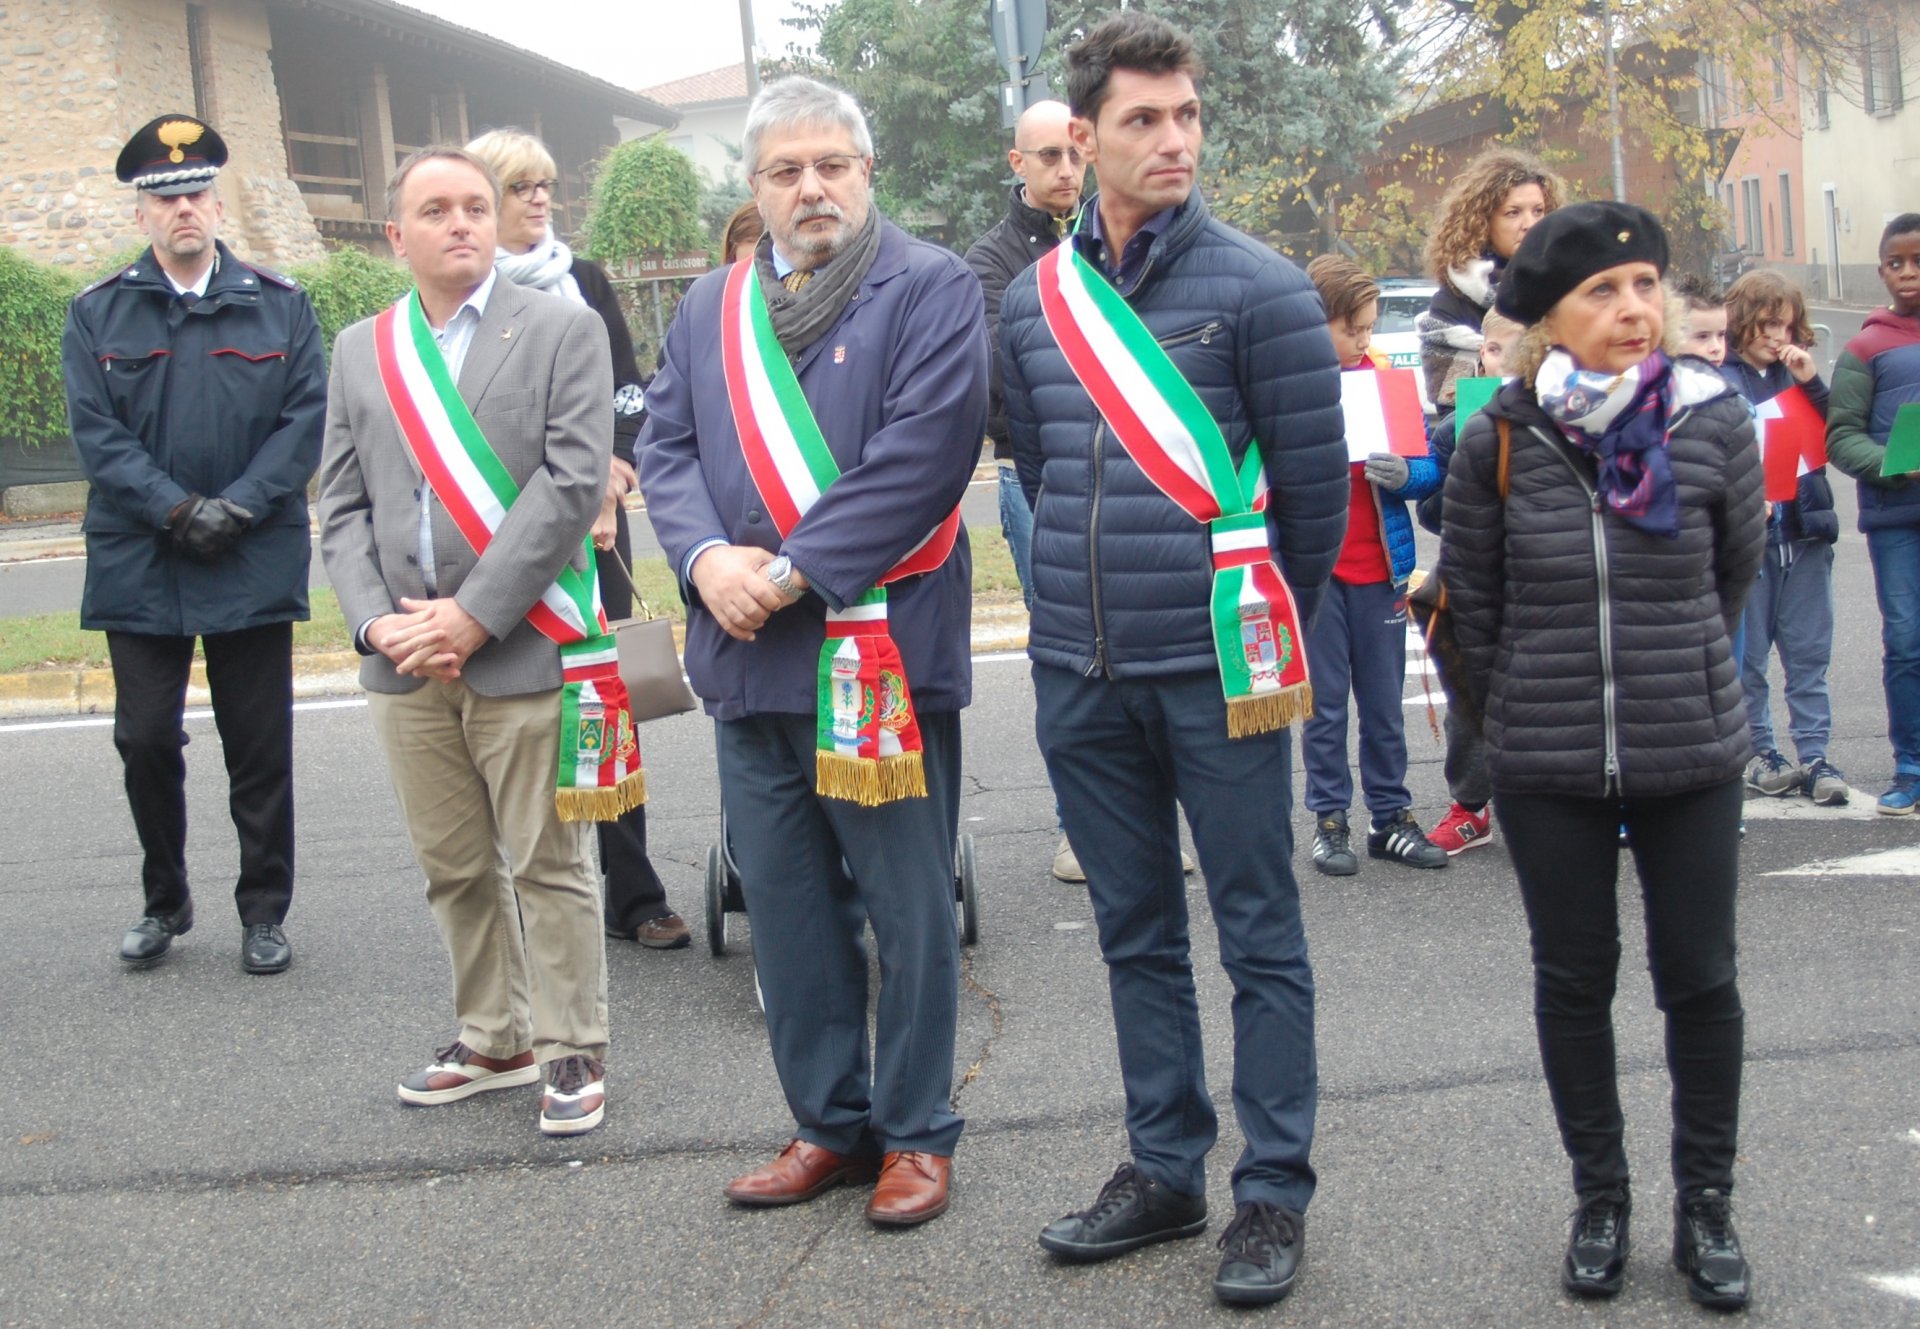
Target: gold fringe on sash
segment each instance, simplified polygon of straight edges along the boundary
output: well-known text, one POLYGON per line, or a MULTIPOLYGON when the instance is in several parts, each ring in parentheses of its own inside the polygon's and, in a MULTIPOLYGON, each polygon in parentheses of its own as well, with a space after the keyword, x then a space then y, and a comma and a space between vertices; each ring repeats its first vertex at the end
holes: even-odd
POLYGON ((922 753, 917 751, 895 754, 877 760, 821 751, 816 753, 816 784, 818 795, 854 802, 869 808, 908 797, 928 797, 922 753))
POLYGON ((1313 695, 1310 683, 1300 683, 1279 690, 1227 699, 1227 725, 1229 738, 1236 739, 1285 728, 1313 715, 1313 695))
POLYGON ((565 789, 556 791, 556 803, 559 819, 564 822, 607 822, 616 820, 625 813, 647 802, 646 772, 642 769, 632 772, 612 788, 580 789, 565 789))

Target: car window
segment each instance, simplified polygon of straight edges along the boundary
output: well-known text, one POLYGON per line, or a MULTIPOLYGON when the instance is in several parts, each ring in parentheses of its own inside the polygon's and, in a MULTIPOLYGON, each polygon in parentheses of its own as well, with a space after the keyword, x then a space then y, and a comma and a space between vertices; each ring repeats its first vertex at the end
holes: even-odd
POLYGON ((1400 294, 1388 292, 1379 297, 1378 318, 1374 331, 1377 335, 1414 331, 1414 319, 1428 308, 1431 298, 1428 294, 1400 294))

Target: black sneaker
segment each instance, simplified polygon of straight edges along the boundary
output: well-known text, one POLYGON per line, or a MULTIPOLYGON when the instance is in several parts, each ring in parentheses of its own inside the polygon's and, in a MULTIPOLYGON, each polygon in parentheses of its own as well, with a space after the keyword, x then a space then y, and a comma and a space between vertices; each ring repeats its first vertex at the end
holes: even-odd
POLYGON ((1713 1310, 1736 1310, 1745 1308, 1750 1300, 1751 1272, 1731 1219, 1730 1198, 1724 1191, 1710 1189, 1676 1200, 1674 1264, 1686 1277, 1690 1299, 1713 1310))
POLYGON ((1208 1223, 1205 1196, 1188 1195, 1146 1178, 1129 1162, 1119 1167, 1089 1209, 1069 1214, 1046 1225, 1037 1239, 1044 1249, 1070 1260, 1088 1262, 1108 1259, 1153 1243, 1201 1235, 1208 1223))
POLYGON ((1401 808, 1388 822, 1375 824, 1368 837, 1368 852, 1371 857, 1390 860, 1420 869, 1439 869, 1448 866, 1448 857, 1444 850, 1431 843, 1413 817, 1410 808, 1401 808))
POLYGON ((1312 849, 1312 857, 1317 870, 1325 875, 1336 876, 1355 875, 1358 871, 1358 861, 1350 845, 1350 834, 1346 815, 1343 811, 1329 812, 1318 819, 1312 849))
POLYGON ((1568 1292, 1581 1297, 1611 1297, 1620 1291, 1631 1246, 1629 1237, 1630 1195, 1623 1186, 1582 1195, 1574 1215, 1562 1270, 1562 1284, 1568 1292))
POLYGON ((1253 1305, 1275 1302, 1290 1294, 1304 1253, 1304 1216, 1288 1209, 1262 1202, 1238 1204, 1234 1218, 1218 1242, 1224 1254, 1213 1284, 1217 1298, 1226 1304, 1253 1305))

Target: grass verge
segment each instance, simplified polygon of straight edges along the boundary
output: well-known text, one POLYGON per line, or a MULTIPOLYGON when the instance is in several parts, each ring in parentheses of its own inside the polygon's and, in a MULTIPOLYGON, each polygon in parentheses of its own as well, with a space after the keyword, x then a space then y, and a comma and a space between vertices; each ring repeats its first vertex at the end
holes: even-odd
MULTIPOLYGON (((59 668, 99 668, 109 663, 104 633, 80 628, 78 610, 0 619, 0 674, 59 668)), ((970 533, 974 557, 973 586, 978 603, 1017 603, 1021 595, 1009 552, 996 527, 970 533)), ((294 624, 293 647, 295 654, 351 650, 350 634, 332 590, 317 588, 310 592, 311 621, 294 624)), ((674 579, 662 557, 638 559, 633 571, 637 588, 651 611, 680 620, 685 616, 674 579)))

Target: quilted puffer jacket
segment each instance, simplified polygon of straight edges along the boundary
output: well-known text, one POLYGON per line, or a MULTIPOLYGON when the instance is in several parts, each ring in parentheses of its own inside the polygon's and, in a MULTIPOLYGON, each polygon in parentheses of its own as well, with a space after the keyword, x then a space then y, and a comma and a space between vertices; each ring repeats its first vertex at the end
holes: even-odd
MULTIPOLYGON (((1036 516, 1032 549, 1033 604, 1028 653, 1039 663, 1117 678, 1217 669, 1209 612, 1212 570, 1208 531, 1156 488, 1105 425, 1045 323, 1033 266, 1009 283, 1000 316, 1005 404, 1015 463, 1036 516)), ((1151 246, 1143 277, 1127 299, 1220 425, 1236 465, 1257 439, 1269 480, 1268 537, 1278 566, 1294 592, 1304 625, 1319 601, 1343 540, 1349 489, 1338 369, 1319 296, 1301 272, 1272 250, 1211 218, 1196 191, 1151 246)))
POLYGON ((1466 427, 1446 480, 1443 573, 1470 687, 1482 705, 1491 781, 1496 790, 1595 797, 1647 797, 1685 792, 1737 777, 1751 753, 1740 671, 1729 644, 1765 546, 1763 474, 1748 407, 1717 375, 1682 364, 1668 447, 1679 498, 1679 534, 1672 538, 1638 529, 1595 501, 1595 464, 1562 437, 1524 384, 1508 384, 1466 427), (1510 492, 1499 498, 1497 416, 1511 421, 1510 492))

